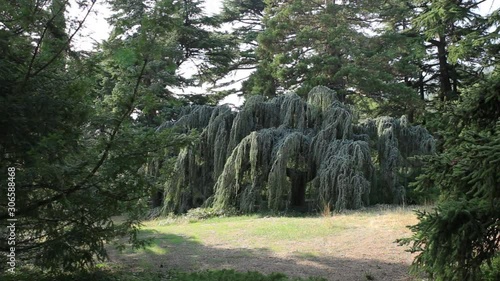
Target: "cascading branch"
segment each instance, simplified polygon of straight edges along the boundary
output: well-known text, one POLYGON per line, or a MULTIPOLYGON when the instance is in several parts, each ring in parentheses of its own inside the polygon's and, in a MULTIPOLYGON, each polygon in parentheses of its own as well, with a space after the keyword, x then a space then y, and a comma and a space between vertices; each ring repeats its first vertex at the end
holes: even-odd
POLYGON ((431 154, 435 152, 435 141, 425 128, 418 126, 411 126, 406 117, 396 118, 384 116, 374 119, 365 120, 353 128, 358 133, 358 137, 369 141, 375 145, 371 145, 377 157, 377 164, 378 168, 374 179, 377 186, 377 194, 371 197, 383 202, 400 204, 405 201, 406 188, 408 184, 403 178, 407 175, 414 173, 415 167, 411 157, 418 155, 431 154))
POLYGON ((317 87, 311 90, 306 101, 292 92, 266 101, 263 96, 255 96, 248 99, 242 109, 236 113, 226 106, 192 106, 186 109, 181 118, 174 122, 166 122, 160 129, 173 126, 185 131, 196 129, 201 132, 199 142, 180 151, 172 175, 164 185, 163 213, 184 212, 193 207, 210 206, 221 209, 234 208, 244 212, 251 212, 259 210, 285 210, 292 209, 311 210, 329 206, 336 210, 359 208, 370 203, 370 198, 376 198, 380 202, 403 202, 405 193, 405 184, 401 179, 401 173, 408 173, 411 168, 409 157, 416 155, 434 153, 434 139, 423 127, 409 125, 406 118, 381 117, 356 124, 352 108, 338 101, 335 92, 325 87, 317 87))

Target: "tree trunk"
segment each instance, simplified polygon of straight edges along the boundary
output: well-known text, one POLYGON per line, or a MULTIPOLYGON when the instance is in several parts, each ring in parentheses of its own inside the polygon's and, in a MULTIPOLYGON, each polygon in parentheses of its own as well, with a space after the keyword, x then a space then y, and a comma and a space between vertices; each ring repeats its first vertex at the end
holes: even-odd
POLYGON ((439 100, 444 101, 450 98, 452 91, 452 85, 450 79, 451 77, 450 72, 450 66, 447 61, 446 40, 444 35, 439 35, 439 41, 431 40, 431 43, 437 47, 438 52, 439 70, 440 87, 439 100))
POLYGON ((151 197, 150 199, 151 205, 152 208, 161 207, 163 204, 163 197, 164 195, 162 191, 156 191, 151 197))
POLYGON ((420 71, 419 76, 419 91, 421 100, 425 100, 425 96, 424 79, 423 73, 424 72, 420 71))
POLYGON ((305 207, 305 196, 306 186, 308 179, 307 172, 301 171, 297 169, 287 168, 287 175, 291 181, 292 189, 292 193, 291 206, 296 207, 305 207))

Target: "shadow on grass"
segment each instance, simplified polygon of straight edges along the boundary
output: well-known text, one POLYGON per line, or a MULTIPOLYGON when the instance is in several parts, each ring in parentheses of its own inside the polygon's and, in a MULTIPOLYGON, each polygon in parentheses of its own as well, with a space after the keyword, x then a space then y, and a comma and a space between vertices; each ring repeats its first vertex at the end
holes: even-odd
POLYGON ((313 253, 300 253, 290 256, 281 256, 276 254, 268 248, 228 248, 204 245, 199 241, 192 237, 161 233, 154 230, 144 230, 140 232, 145 237, 152 238, 153 243, 144 250, 120 253, 112 249, 110 251, 110 258, 112 263, 122 266, 133 272, 167 272, 171 270, 188 271, 197 271, 223 269, 233 269, 239 271, 255 271, 267 274, 275 272, 280 272, 292 277, 307 277, 314 276, 321 277, 331 280, 340 280, 344 281, 355 280, 416 280, 409 277, 407 263, 391 263, 375 260, 331 257, 313 253))

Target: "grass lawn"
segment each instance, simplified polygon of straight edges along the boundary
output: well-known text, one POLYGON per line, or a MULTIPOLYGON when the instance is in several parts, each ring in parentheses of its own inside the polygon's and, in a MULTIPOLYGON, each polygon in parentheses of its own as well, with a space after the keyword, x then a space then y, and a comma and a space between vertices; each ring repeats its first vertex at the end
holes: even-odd
POLYGON ((141 231, 141 237, 151 238, 153 243, 145 249, 135 250, 130 249, 122 253, 110 250, 112 263, 122 265, 134 272, 179 270, 186 271, 195 271, 213 269, 233 269, 239 271, 256 271, 264 273, 281 272, 293 277, 319 276, 331 280, 413 280, 407 273, 412 256, 394 243, 396 239, 410 235, 406 226, 417 223, 416 217, 412 211, 415 207, 406 208, 385 206, 378 206, 363 210, 325 216, 293 217, 277 217, 253 215, 249 216, 214 218, 194 222, 187 220, 158 219, 146 222, 141 231))

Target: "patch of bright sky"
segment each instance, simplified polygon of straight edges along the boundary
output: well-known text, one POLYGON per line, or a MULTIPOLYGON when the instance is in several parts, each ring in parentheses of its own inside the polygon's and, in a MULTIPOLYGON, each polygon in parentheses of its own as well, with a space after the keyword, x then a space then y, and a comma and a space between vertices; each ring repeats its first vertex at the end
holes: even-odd
MULTIPOLYGON (((106 20, 112 13, 104 0, 97 0, 93 10, 94 12, 90 14, 81 30, 74 40, 73 45, 77 50, 92 50, 95 44, 107 39, 111 31, 111 27, 106 20)), ((500 8, 500 0, 487 0, 479 5, 479 14, 486 15, 500 8)), ((222 0, 207 0, 204 5, 205 11, 208 15, 214 14, 220 11, 222 7, 222 0)), ((82 18, 82 10, 78 9, 78 5, 72 0, 67 15, 74 18, 82 18)), ((190 87, 177 91, 181 94, 201 94, 206 92, 206 87, 190 87)), ((236 95, 230 95, 220 102, 223 103, 229 103, 238 106, 242 104, 243 98, 236 95)), ((186 63, 179 70, 189 76, 196 72, 194 63, 186 63)), ((226 79, 237 81, 249 75, 250 71, 235 73, 226 79)))
MULTIPOLYGON (((88 51, 93 50, 96 44, 99 43, 108 38, 111 31, 111 27, 108 23, 106 19, 112 15, 110 9, 104 0, 96 0, 92 10, 85 22, 82 29, 78 33, 73 40, 72 44, 75 49, 88 51)), ((79 8, 74 0, 69 0, 70 5, 65 16, 73 19, 76 18, 81 20, 86 9, 79 8)))

